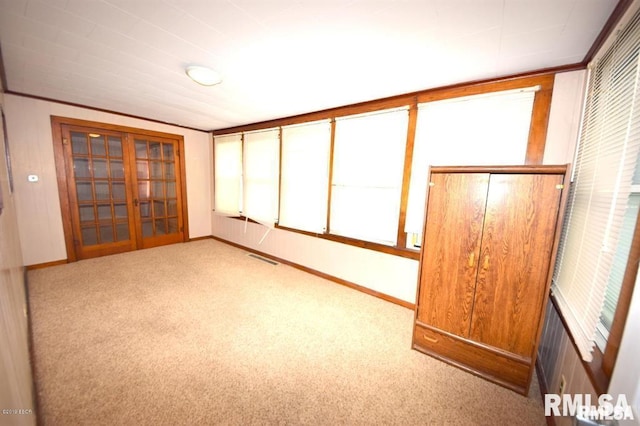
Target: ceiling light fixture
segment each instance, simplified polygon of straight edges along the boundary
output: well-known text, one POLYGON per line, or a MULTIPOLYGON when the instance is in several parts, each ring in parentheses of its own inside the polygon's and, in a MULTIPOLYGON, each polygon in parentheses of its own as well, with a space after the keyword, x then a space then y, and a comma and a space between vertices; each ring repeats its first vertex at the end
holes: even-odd
POLYGON ((186 73, 191 79, 199 84, 206 86, 212 86, 221 83, 222 80, 220 75, 212 69, 206 67, 193 65, 186 68, 186 73))

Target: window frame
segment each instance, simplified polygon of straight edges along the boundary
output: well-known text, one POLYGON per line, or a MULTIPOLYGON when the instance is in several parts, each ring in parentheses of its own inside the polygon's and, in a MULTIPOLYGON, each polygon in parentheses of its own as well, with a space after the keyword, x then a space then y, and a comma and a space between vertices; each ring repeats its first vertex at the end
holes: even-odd
MULTIPOLYGON (((333 151, 335 136, 335 120, 340 117, 403 107, 407 107, 409 111, 408 127, 402 183, 397 241, 395 246, 388 245, 327 233, 323 234, 300 230, 275 224, 275 228, 381 252, 415 260, 419 259, 420 249, 407 248, 407 235, 405 229, 412 159, 418 109, 418 104, 447 99, 540 86, 535 94, 525 160, 524 165, 543 165, 543 161, 555 74, 558 70, 494 80, 487 80, 427 90, 381 99, 295 116, 212 131, 214 137, 236 133, 242 133, 322 120, 331 120, 331 130, 329 183, 332 181, 333 165, 333 151)), ((327 208, 330 212, 331 189, 330 187, 327 208)), ((240 214, 234 218, 244 220, 248 219, 240 214)), ((330 218, 328 214, 327 219, 329 226, 330 218)), ((568 71, 576 68, 570 68, 562 71, 568 71)))
MULTIPOLYGON (((609 393, 609 387, 618 355, 629 312, 640 264, 640 214, 638 214, 636 220, 634 229, 613 319, 604 351, 596 344, 592 352, 593 359, 589 362, 584 360, 578 355, 589 380, 598 394, 609 393)), ((590 64, 609 55, 614 44, 620 42, 618 35, 627 30, 631 22, 637 18, 638 8, 631 7, 632 1, 622 1, 617 6, 607 23, 583 61, 585 68, 590 64), (627 10, 633 12, 627 14, 627 10)), ((551 294, 550 298, 575 350, 579 355, 579 349, 569 328, 565 317, 555 297, 551 294)), ((585 103, 583 107, 585 109, 589 92, 585 91, 585 103)))
POLYGON ((236 217, 241 212, 242 208, 242 163, 241 165, 243 146, 243 134, 234 135, 236 134, 230 134, 226 137, 237 136, 239 139, 239 145, 238 150, 240 154, 240 162, 238 163, 240 167, 240 173, 235 177, 237 180, 237 193, 236 208, 233 212, 222 209, 216 209, 217 200, 216 199, 216 168, 217 161, 221 160, 220 153, 216 151, 218 143, 213 138, 213 165, 214 169, 213 173, 214 179, 213 186, 214 194, 212 202, 213 204, 213 211, 227 217, 236 217))
MULTIPOLYGON (((637 217, 630 250, 611 328, 604 353, 596 344, 592 352, 593 358, 591 362, 584 361, 581 357, 578 357, 583 366, 592 385, 598 394, 607 393, 619 350, 629 311, 640 263, 640 213, 637 217)), ((565 318, 554 296, 551 294, 550 298, 559 317, 570 338, 572 344, 577 353, 578 348, 570 332, 565 318)))
MULTIPOLYGON (((613 318, 611 319, 611 323, 608 330, 602 320, 602 313, 601 318, 596 328, 596 345, 602 352, 603 348, 600 345, 601 341, 604 341, 604 349, 605 351, 611 334, 611 328, 613 324, 613 318)), ((614 308, 614 318, 617 311, 617 302, 621 293, 623 280, 626 273, 626 269, 629 265, 629 258, 633 241, 633 236, 635 232, 638 221, 637 220, 638 216, 640 216, 640 212, 636 212, 635 223, 633 223, 633 232, 631 236, 631 241, 629 245, 629 252, 626 259, 625 268, 620 284, 620 288, 618 292, 618 298, 616 301, 616 308, 614 308)), ((640 184, 632 184, 631 191, 629 195, 632 196, 640 197, 640 184)), ((640 170, 640 163, 635 167, 640 170)), ((626 208, 630 208, 628 204, 626 208)))
POLYGON ((629 254, 615 312, 604 353, 602 353, 602 372, 610 379, 614 368, 627 319, 631 301, 631 297, 634 290, 640 262, 640 214, 637 215, 633 237, 629 254))
MULTIPOLYGON (((358 231, 339 226, 339 220, 333 220, 336 216, 344 220, 348 215, 344 211, 351 211, 340 204, 337 194, 347 188, 352 191, 352 196, 356 194, 377 192, 375 199, 378 207, 386 205, 379 200, 384 194, 393 191, 393 199, 388 200, 387 207, 397 207, 386 212, 397 216, 393 228, 398 225, 406 165, 406 142, 409 119, 409 107, 402 107, 377 111, 371 114, 358 114, 340 117, 335 120, 334 144, 330 184, 332 188, 329 203, 329 211, 328 234, 342 236, 370 242, 376 242, 396 248, 398 229, 388 229, 387 240, 380 233, 368 239, 357 238, 358 231), (345 155, 344 148, 350 145, 355 146, 361 145, 357 151, 360 158, 355 157, 355 164, 351 164, 352 168, 343 166, 354 160, 353 155, 345 155), (372 128, 378 129, 372 134, 353 133, 353 128, 363 127, 362 122, 366 123, 364 132, 370 132, 372 128), (387 168, 394 171, 381 180, 379 175, 385 175, 383 169, 388 166, 390 158, 394 167, 387 168), (385 138, 379 136, 390 129, 394 130, 393 134, 387 134, 385 138), (363 161, 363 157, 371 159, 370 153, 374 153, 372 162, 363 161), (385 154, 382 158, 377 155, 385 150, 385 154), (359 167, 363 163, 369 163, 365 168, 359 167), (352 175, 351 170, 357 171, 352 175)), ((350 216, 359 222, 369 221, 371 217, 365 219, 362 214, 358 216, 350 216)), ((351 205, 351 209, 356 210, 363 207, 351 205)), ((385 226, 380 224, 384 221, 378 221, 378 226, 385 226)))
MULTIPOLYGON (((321 165, 325 167, 321 177, 311 184, 318 184, 311 191, 320 191, 321 196, 315 193, 316 197, 317 217, 312 217, 311 221, 298 221, 298 227, 279 225, 283 228, 291 228, 295 230, 303 230, 313 233, 327 230, 327 209, 329 185, 329 170, 332 124, 330 120, 321 120, 290 126, 281 126, 281 136, 280 147, 281 151, 280 162, 280 178, 278 224, 282 222, 283 217, 290 220, 287 216, 292 205, 306 201, 306 197, 303 193, 297 201, 291 201, 287 198, 295 194, 295 190, 291 192, 289 179, 293 176, 291 170, 286 165, 287 161, 282 161, 286 156, 296 152, 296 143, 300 143, 302 139, 295 136, 297 132, 311 129, 315 130, 313 143, 314 147, 318 144, 321 148, 326 149, 319 163, 317 157, 307 157, 302 160, 312 160, 315 166, 321 165), (288 141, 285 135, 293 133, 294 137, 288 141), (289 144, 286 149, 285 142, 289 144)), ((304 192, 308 192, 310 187, 305 187, 304 192)))
POLYGON ((275 226, 279 213, 281 178, 281 166, 280 164, 282 155, 281 144, 281 137, 282 133, 281 128, 268 128, 268 129, 242 134, 241 169, 242 188, 240 195, 242 199, 242 207, 241 212, 242 216, 256 222, 261 223, 270 228, 275 226), (269 158, 277 163, 273 169, 273 174, 268 173, 264 176, 254 175, 254 171, 248 172, 247 161, 247 153, 257 146, 263 149, 265 144, 267 151, 269 151, 269 143, 276 143, 275 152, 266 152, 275 156, 269 158), (265 185, 270 187, 271 193, 275 198, 272 203, 270 213, 265 213, 265 217, 259 217, 261 212, 256 214, 254 210, 255 202, 249 202, 250 195, 256 192, 248 190, 260 185, 265 185), (264 136, 265 133, 278 133, 275 135, 269 135, 265 138, 261 138, 257 135, 264 136), (252 210, 248 215, 247 210, 252 210))
MULTIPOLYGON (((636 221, 631 244, 614 316, 604 352, 596 344, 592 352, 593 358, 590 362, 584 360, 579 355, 578 358, 586 372, 590 382, 598 394, 607 393, 618 354, 630 307, 631 301, 640 267, 640 214, 638 214, 636 221)), ((569 331, 569 327, 565 317, 554 295, 550 294, 550 300, 562 323, 568 335, 574 350, 578 353, 579 349, 572 335, 569 331)))
POLYGON ((423 212, 427 183, 428 166, 457 165, 484 165, 491 166, 521 164, 525 157, 529 136, 535 92, 539 90, 539 85, 533 87, 494 92, 488 94, 465 96, 419 104, 414 139, 414 148, 411 174, 405 231, 411 242, 407 247, 419 247, 421 239, 424 216, 423 212), (460 121, 461 116, 465 122, 465 126, 456 126, 455 123, 460 121), (501 129, 497 129, 504 121, 509 123, 501 129))

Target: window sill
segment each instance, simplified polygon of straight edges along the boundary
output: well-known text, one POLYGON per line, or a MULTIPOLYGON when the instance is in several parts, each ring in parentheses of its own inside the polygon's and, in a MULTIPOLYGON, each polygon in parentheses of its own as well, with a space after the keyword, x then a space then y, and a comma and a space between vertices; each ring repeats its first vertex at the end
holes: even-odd
POLYGON ((584 361, 581 357, 577 346, 572 335, 569 330, 568 325, 564 316, 559 307, 555 297, 551 294, 550 299, 553 304, 554 308, 558 314, 565 330, 568 335, 580 361, 581 362, 594 389, 598 395, 605 393, 608 391, 610 379, 606 374, 602 368, 603 354, 599 348, 594 348, 593 355, 593 360, 590 362, 584 361))

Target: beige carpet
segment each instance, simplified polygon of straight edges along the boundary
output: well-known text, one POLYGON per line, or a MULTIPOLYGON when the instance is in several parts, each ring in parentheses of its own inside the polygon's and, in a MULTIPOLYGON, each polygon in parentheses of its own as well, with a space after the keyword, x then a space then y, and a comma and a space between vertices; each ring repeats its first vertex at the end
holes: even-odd
POLYGON ((241 250, 213 240, 204 240, 94 259, 29 272, 30 301, 34 338, 37 388, 40 402, 40 421, 46 425, 130 425, 229 424, 347 425, 376 424, 545 425, 545 420, 536 381, 528 399, 410 349, 413 312, 409 310, 284 265, 274 266, 248 256, 241 250))

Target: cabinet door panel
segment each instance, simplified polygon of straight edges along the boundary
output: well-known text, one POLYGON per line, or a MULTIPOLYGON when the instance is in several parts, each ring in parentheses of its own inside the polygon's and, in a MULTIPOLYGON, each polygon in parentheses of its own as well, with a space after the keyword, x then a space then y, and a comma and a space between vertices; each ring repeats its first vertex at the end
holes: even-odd
POLYGON ((431 185, 428 196, 428 210, 422 254, 421 274, 420 278, 421 286, 418 303, 417 319, 439 329, 464 337, 468 336, 472 309, 477 267, 489 177, 487 173, 473 173, 469 174, 455 173, 447 174, 435 173, 431 175, 431 185))
POLYGON ((470 338, 477 341, 524 356, 531 356, 536 338, 549 267, 549 260, 553 246, 558 208, 562 191, 555 186, 563 183, 563 175, 504 174, 493 174, 490 180, 472 320, 470 338))

